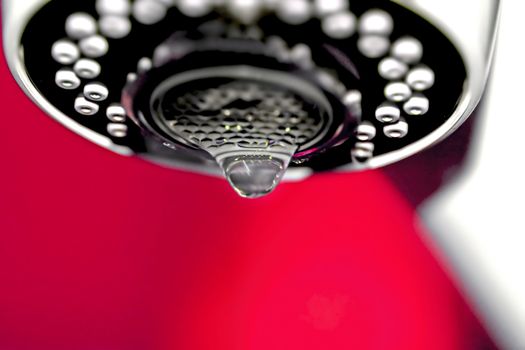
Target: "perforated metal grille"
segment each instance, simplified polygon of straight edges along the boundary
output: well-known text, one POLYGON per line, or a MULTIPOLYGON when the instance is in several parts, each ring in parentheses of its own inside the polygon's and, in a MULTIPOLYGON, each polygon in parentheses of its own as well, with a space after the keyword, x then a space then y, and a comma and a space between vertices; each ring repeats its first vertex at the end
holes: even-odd
POLYGON ((273 146, 300 146, 315 138, 323 130, 323 119, 316 107, 289 91, 278 88, 272 85, 243 81, 231 81, 205 89, 194 89, 177 97, 175 91, 164 98, 162 114, 166 124, 175 134, 192 143, 205 149, 220 147, 226 144, 232 144, 242 148, 267 148, 273 146))

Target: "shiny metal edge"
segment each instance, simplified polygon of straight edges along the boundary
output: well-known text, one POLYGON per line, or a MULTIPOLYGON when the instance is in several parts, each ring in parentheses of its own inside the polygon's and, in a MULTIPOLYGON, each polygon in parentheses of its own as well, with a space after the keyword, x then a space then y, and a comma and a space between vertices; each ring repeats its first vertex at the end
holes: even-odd
POLYGON ((9 68, 13 76, 27 96, 49 115, 70 130, 83 137, 100 146, 122 155, 129 156, 135 154, 130 148, 114 144, 111 139, 93 131, 74 121, 52 105, 36 88, 29 77, 23 62, 24 53, 21 45, 20 45, 23 33, 31 17, 43 6, 51 0, 2 0, 2 10, 3 42, 4 52, 9 68))
MULTIPOLYGON (((368 169, 375 169, 395 163, 427 149, 438 143, 455 132, 474 111, 478 105, 485 90, 492 62, 501 12, 500 0, 496 0, 490 11, 496 20, 485 27, 488 31, 487 48, 477 55, 467 50, 469 37, 460 36, 450 23, 439 20, 431 9, 444 3, 453 1, 460 6, 472 6, 470 2, 463 3, 455 0, 391 0, 422 16, 447 36, 455 46, 465 62, 467 73, 467 79, 464 85, 464 92, 455 111, 444 124, 427 136, 399 150, 375 157, 366 163, 361 165, 350 164, 336 169, 336 171, 343 172, 351 170, 368 169), (420 4, 424 4, 425 9, 420 4)), ((462 15, 470 12, 459 9, 456 11, 462 15)))

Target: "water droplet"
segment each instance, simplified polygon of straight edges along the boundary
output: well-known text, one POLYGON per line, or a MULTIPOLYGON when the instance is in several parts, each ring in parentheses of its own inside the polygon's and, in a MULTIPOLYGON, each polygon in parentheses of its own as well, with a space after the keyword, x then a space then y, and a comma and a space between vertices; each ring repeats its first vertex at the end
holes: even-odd
POLYGON ((117 123, 109 123, 107 127, 107 130, 110 135, 117 138, 121 138, 126 137, 128 132, 128 128, 125 124, 117 123))
POLYGON ((366 57, 374 59, 379 58, 385 55, 388 51, 390 47, 390 40, 386 37, 379 35, 363 35, 358 41, 358 48, 361 53, 366 57))
POLYGON ((101 67, 99 63, 93 60, 89 59, 79 59, 74 66, 74 70, 79 77, 86 79, 93 79, 99 76, 101 72, 101 67))
POLYGON ((395 42, 392 47, 392 55, 397 58, 404 62, 409 64, 413 64, 418 62, 422 59, 423 55, 423 47, 422 43, 418 40, 412 37, 403 37, 395 42))
POLYGON ((105 35, 106 37, 114 39, 120 39, 126 37, 130 33, 132 28, 132 24, 128 17, 119 16, 115 15, 108 15, 100 18, 99 23, 101 33, 105 35))
POLYGON ((152 0, 139 0, 134 2, 132 10, 134 16, 137 21, 145 25, 150 25, 155 24, 159 22, 164 19, 167 13, 167 7, 163 3, 152 0))
POLYGON ((322 27, 325 34, 332 38, 337 39, 344 39, 349 37, 353 35, 355 31, 356 27, 356 20, 355 15, 349 12, 339 12, 331 15, 325 18, 322 23, 322 27))
POLYGON ((364 120, 357 128, 356 132, 356 136, 358 140, 364 142, 372 140, 376 135, 377 132, 375 127, 371 122, 365 121, 364 120))
POLYGON ((390 103, 384 103, 377 108, 375 114, 377 120, 384 123, 389 123, 396 122, 400 119, 401 113, 400 109, 394 104, 390 103))
POLYGON ((252 24, 258 19, 261 14, 262 10, 262 3, 258 0, 229 0, 227 3, 227 7, 231 15, 235 18, 242 23, 247 25, 252 24))
POLYGON ((362 15, 360 21, 359 25, 359 29, 360 33, 365 35, 370 34, 375 34, 387 36, 391 34, 393 30, 394 26, 394 22, 390 14, 382 10, 376 9, 372 9, 362 15))
POLYGON ((277 16, 282 20, 287 23, 296 25, 301 24, 307 21, 311 18, 312 14, 312 7, 310 2, 306 0, 290 0, 286 1, 279 1, 277 8, 277 16))
POLYGON ((410 71, 406 80, 407 82, 414 90, 421 91, 427 90, 433 86, 435 82, 435 74, 430 68, 426 67, 417 67, 410 71))
POLYGON ((108 98, 109 92, 106 86, 100 83, 89 83, 91 84, 87 84, 84 88, 84 96, 89 99, 93 101, 102 101, 108 98))
POLYGON ((66 40, 60 40, 53 44, 52 49, 52 57, 59 63, 64 65, 68 65, 74 63, 80 56, 80 52, 77 46, 73 42, 66 40))
POLYGON ((350 90, 344 95, 343 99, 343 103, 348 107, 352 107, 358 105, 360 105, 362 101, 362 95, 360 91, 356 90, 350 90))
POLYGON ((356 144, 352 150, 351 154, 353 158, 356 162, 365 162, 369 159, 373 157, 375 146, 373 143, 369 142, 358 142, 356 144))
POLYGON ((379 72, 381 76, 385 79, 390 80, 397 80, 402 78, 408 71, 408 66, 404 63, 392 57, 388 57, 381 61, 379 65, 379 72))
POLYGON ((147 57, 142 57, 138 62, 137 67, 137 71, 141 73, 144 73, 150 71, 153 67, 153 63, 151 59, 147 57))
POLYGON ((127 117, 127 115, 125 109, 119 104, 111 104, 107 109, 106 114, 108 119, 113 122, 117 123, 121 123, 125 121, 127 117))
POLYGON ((412 91, 408 85, 404 83, 398 82, 394 82, 388 84, 385 88, 384 92, 386 97, 390 100, 394 102, 402 102, 407 100, 412 96, 412 91))
POLYGON ((335 13, 341 12, 348 9, 348 1, 344 0, 329 0, 331 1, 323 0, 315 0, 314 2, 315 10, 318 16, 323 17, 335 13))
POLYGON ((429 105, 430 103, 428 99, 424 96, 422 95, 415 95, 407 101, 404 105, 403 107, 405 112, 410 115, 417 116, 423 115, 427 113, 429 109, 429 105))
POLYGON ((80 96, 75 100, 75 104, 74 106, 76 111, 81 114, 89 116, 97 114, 99 110, 99 106, 96 104, 88 100, 81 96, 80 96))
POLYGON ((66 32, 70 38, 75 39, 82 39, 95 34, 97 30, 97 25, 95 19, 90 15, 86 13, 75 13, 68 17, 66 21, 66 32))
POLYGON ((207 0, 180 0, 178 3, 178 7, 181 12, 185 15, 189 17, 201 17, 209 13, 212 9, 211 2, 207 0))
POLYGON ((79 44, 81 50, 84 55, 90 58, 98 58, 103 56, 107 53, 109 49, 109 45, 107 41, 104 37, 98 35, 94 35, 81 40, 79 44))
POLYGON ((73 90, 77 88, 81 85, 81 82, 74 72, 69 69, 60 69, 56 74, 55 81, 58 86, 64 89, 69 90, 73 90))
POLYGON ((201 145, 208 153, 214 157, 219 165, 222 169, 226 178, 237 193, 241 196, 247 198, 258 198, 266 195, 272 192, 277 186, 283 178, 286 171, 292 159, 298 148, 295 144, 277 147, 274 145, 270 145, 268 141, 263 143, 257 142, 250 142, 248 140, 235 143, 224 143, 216 148, 206 147, 203 143, 201 145))
POLYGON ((395 124, 388 125, 384 127, 384 132, 386 136, 390 138, 397 139, 405 137, 408 133, 408 129, 409 129, 408 123, 404 120, 400 120, 395 124))
POLYGON ((281 181, 291 159, 274 158, 271 154, 261 155, 253 154, 255 155, 248 155, 228 157, 222 160, 221 166, 229 182, 239 195, 248 198, 258 198, 266 195, 272 192, 281 181))

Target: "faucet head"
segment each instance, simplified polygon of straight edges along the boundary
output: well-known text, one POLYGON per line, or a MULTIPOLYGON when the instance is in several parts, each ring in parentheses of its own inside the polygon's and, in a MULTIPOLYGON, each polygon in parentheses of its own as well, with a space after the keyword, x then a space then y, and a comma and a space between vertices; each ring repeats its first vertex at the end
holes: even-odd
POLYGON ((122 154, 133 155, 168 166, 225 177, 240 195, 253 198, 268 194, 284 179, 305 177, 318 171, 350 171, 376 167, 397 161, 421 150, 453 131, 460 118, 467 68, 459 50, 437 26, 411 9, 391 1, 335 1, 285 0, 280 2, 257 0, 181 0, 176 2, 157 0, 98 0, 78 2, 63 0, 33 1, 19 25, 20 38, 7 53, 9 62, 20 83, 42 108, 64 124, 90 140, 122 154))

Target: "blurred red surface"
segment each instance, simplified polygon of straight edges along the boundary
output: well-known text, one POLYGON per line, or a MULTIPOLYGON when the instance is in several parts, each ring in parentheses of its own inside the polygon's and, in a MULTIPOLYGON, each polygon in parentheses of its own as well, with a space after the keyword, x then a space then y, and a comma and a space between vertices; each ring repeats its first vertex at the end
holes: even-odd
POLYGON ((42 113, 18 88, 2 59, 0 66, 2 105, 0 151, 0 350, 66 349, 85 350, 143 350, 337 349, 479 349, 476 344, 491 347, 489 340, 451 280, 423 242, 416 214, 386 177, 379 172, 341 175, 319 175, 301 183, 284 184, 270 197, 254 201, 239 199, 224 181, 154 166, 137 159, 120 157, 79 138, 42 113))

